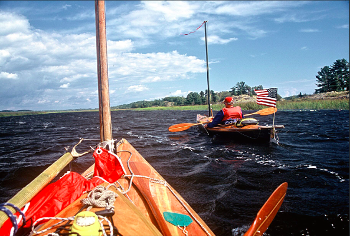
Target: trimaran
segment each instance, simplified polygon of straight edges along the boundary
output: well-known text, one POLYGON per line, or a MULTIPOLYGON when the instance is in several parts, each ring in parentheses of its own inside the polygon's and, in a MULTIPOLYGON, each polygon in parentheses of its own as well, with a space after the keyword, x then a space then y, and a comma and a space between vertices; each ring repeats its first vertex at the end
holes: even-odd
MULTIPOLYGON (((105 7, 104 1, 95 0, 96 28, 96 40, 97 52, 100 128, 101 143, 96 146, 93 153, 96 162, 81 174, 74 172, 65 173, 57 182, 51 182, 65 166, 78 157, 87 153, 80 154, 75 151, 75 147, 61 157, 25 187, 5 203, 0 204, 0 235, 96 235, 214 235, 210 228, 181 196, 132 146, 127 140, 123 139, 118 142, 114 141, 112 135, 107 66, 105 7)), ((268 227, 279 209, 284 199, 288 183, 282 183, 273 193, 258 213, 256 218, 245 235, 262 235, 268 227)))

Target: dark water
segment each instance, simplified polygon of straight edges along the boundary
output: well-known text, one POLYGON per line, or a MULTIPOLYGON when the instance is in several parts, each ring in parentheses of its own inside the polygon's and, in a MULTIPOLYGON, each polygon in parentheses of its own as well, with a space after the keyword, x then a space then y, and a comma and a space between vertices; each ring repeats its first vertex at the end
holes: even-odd
MULTIPOLYGON (((114 139, 126 138, 181 195, 185 198, 217 235, 240 235, 253 221, 257 212, 277 186, 286 181, 289 185, 286 197, 280 211, 267 231, 265 235, 349 235, 349 111, 336 111, 278 111, 276 115, 276 124, 282 124, 286 127, 278 133, 279 144, 259 145, 236 143, 206 136, 194 128, 184 132, 170 133, 167 129, 170 125, 186 122, 195 122, 197 111, 149 111, 145 112, 127 111, 112 112, 114 139)), ((99 122, 98 113, 72 113, 0 118, 0 202, 5 202, 65 152, 65 147, 75 145, 80 138, 99 139, 99 122)), ((80 172, 92 164, 94 158, 90 156, 77 159, 71 166, 72 170, 80 172)), ((95 140, 86 140, 80 146, 77 151, 84 151, 99 142, 95 140)), ((272 117, 257 116, 261 124, 272 123, 272 117)), ((206 110, 198 113, 206 114, 206 110)))

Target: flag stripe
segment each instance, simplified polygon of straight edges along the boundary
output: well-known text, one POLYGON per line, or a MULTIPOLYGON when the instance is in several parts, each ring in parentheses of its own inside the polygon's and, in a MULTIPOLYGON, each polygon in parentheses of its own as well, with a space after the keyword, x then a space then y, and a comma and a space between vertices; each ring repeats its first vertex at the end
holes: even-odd
POLYGON ((263 100, 259 101, 257 101, 257 104, 271 107, 276 107, 276 103, 274 102, 267 101, 263 100))
POLYGON ((276 107, 277 95, 277 88, 269 88, 271 89, 254 90, 257 95, 257 104, 272 107, 276 107))
POLYGON ((268 96, 268 92, 265 88, 264 90, 255 90, 255 93, 259 96, 268 96))

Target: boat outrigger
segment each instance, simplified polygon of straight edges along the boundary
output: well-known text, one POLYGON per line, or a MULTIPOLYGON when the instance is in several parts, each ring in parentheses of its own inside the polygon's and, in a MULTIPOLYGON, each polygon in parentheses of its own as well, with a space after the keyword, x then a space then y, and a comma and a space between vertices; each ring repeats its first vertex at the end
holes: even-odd
MULTIPOLYGON (((96 15, 99 91, 101 134, 101 142, 92 150, 82 153, 76 153, 76 147, 82 140, 71 151, 66 153, 8 201, 0 205, 0 235, 49 235, 53 236, 62 235, 90 235, 94 236, 103 235, 215 235, 208 226, 182 197, 141 155, 127 140, 123 139, 117 142, 113 140, 111 130, 107 73, 104 1, 95 0, 96 15), (68 164, 83 155, 88 155, 93 151, 95 162, 84 173, 69 172, 63 175, 59 180, 51 182, 68 164)), ((280 208, 286 194, 288 183, 282 183, 273 193, 261 209, 246 235, 262 235, 268 227, 280 208)))

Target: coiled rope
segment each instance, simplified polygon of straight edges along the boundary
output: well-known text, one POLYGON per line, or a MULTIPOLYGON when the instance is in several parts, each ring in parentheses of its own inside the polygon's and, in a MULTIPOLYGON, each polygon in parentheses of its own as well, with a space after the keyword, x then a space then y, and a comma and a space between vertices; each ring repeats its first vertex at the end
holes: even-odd
POLYGON ((107 189, 112 185, 108 185, 106 188, 102 186, 98 186, 94 189, 88 194, 87 198, 81 200, 82 203, 90 207, 87 209, 89 210, 93 207, 97 207, 106 208, 107 210, 112 209, 114 208, 114 204, 115 200, 118 195, 114 192, 107 189))

